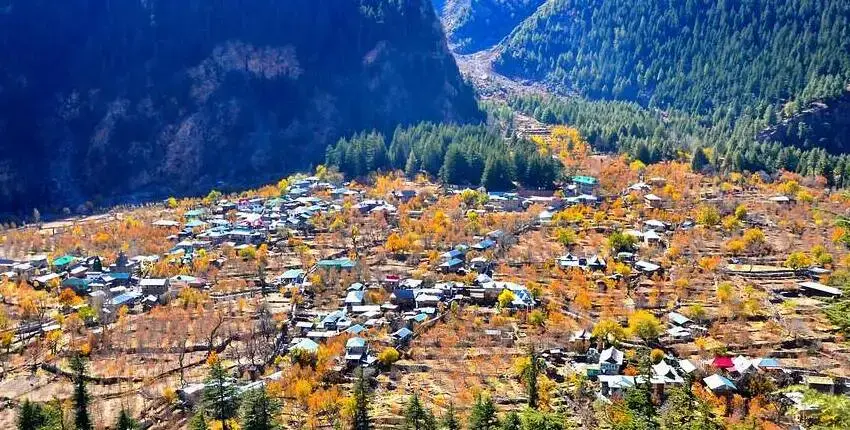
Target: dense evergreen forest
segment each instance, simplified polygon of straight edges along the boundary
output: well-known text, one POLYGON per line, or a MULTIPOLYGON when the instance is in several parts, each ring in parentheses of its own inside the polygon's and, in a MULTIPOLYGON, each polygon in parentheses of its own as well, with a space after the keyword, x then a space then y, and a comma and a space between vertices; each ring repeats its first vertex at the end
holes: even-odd
POLYGON ((813 100, 838 94, 850 79, 850 2, 843 0, 762 0, 740 1, 690 0, 550 0, 515 30, 504 44, 496 69, 511 76, 549 81, 565 92, 577 93, 592 99, 613 99, 639 102, 643 106, 674 108, 693 113, 711 113, 718 109, 729 110, 734 114, 743 113, 747 106, 761 113, 790 101, 801 107, 813 100))
POLYGON ((464 83, 448 50, 430 0, 279 1, 131 0, 8 0, 0 10, 0 173, 0 206, 5 211, 59 210, 89 201, 108 204, 112 196, 143 199, 183 193, 205 192, 223 182, 234 187, 256 185, 321 161, 327 145, 366 127, 390 131, 398 125, 432 121, 479 122, 482 118, 471 88, 464 83))
POLYGON ((440 15, 449 41, 455 51, 462 54, 470 53, 491 47, 499 42, 510 33, 513 29, 534 12, 546 0, 433 0, 433 4, 440 15))
POLYGON ((534 143, 520 139, 505 140, 498 132, 483 125, 460 126, 441 124, 423 123, 416 126, 396 129, 389 141, 379 132, 361 133, 347 139, 342 139, 334 146, 328 148, 325 162, 351 177, 361 177, 380 170, 404 170, 410 178, 423 171, 450 184, 485 187, 489 190, 505 191, 515 188, 515 182, 529 189, 551 189, 560 174, 560 163, 553 158, 541 155, 534 143))
POLYGON ((533 96, 511 98, 508 103, 513 109, 530 114, 542 121, 554 124, 569 124, 579 129, 597 151, 621 152, 646 163, 675 159, 692 160, 695 153, 710 154, 695 166, 699 169, 713 169, 725 171, 752 172, 761 171, 772 173, 782 169, 808 176, 823 176, 833 186, 850 187, 850 157, 846 154, 832 154, 820 147, 808 149, 787 145, 775 140, 758 140, 754 137, 773 120, 746 113, 737 117, 729 115, 708 120, 677 112, 666 112, 646 109, 634 103, 613 101, 607 102, 589 101, 585 99, 533 96))

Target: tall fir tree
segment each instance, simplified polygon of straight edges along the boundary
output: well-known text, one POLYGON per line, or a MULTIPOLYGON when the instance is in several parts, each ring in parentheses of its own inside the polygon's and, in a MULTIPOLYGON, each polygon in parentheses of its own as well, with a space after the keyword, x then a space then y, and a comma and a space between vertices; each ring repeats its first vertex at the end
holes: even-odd
POLYGON ((519 414, 513 411, 505 416, 501 425, 501 430, 522 430, 522 423, 519 414))
POLYGON ((703 148, 695 148, 693 156, 691 162, 691 167, 692 171, 697 172, 701 172, 709 163, 708 159, 705 154, 703 148))
POLYGON ((203 403, 205 411, 211 419, 215 420, 220 422, 223 430, 228 430, 230 427, 229 421, 235 417, 238 410, 238 397, 235 382, 232 377, 229 376, 218 359, 212 365, 209 373, 205 381, 205 387, 203 395, 203 403))
POLYGON ((192 418, 189 423, 189 430, 208 430, 209 426, 207 420, 204 410, 202 408, 196 412, 192 418))
POLYGON ((241 430, 276 430, 281 428, 276 416, 280 412, 281 406, 277 401, 269 396, 264 386, 248 393, 242 401, 241 420, 241 430))
POLYGON ((526 385, 527 402, 529 407, 533 409, 538 408, 539 404, 538 376, 539 376, 542 364, 533 346, 529 348, 528 355, 529 362, 527 367, 524 369, 522 377, 526 385))
POLYGON ((127 409, 122 408, 116 423, 115 430, 138 430, 140 427, 139 423, 132 417, 127 409))
POLYGON ((411 150, 405 165, 405 175, 410 179, 414 179, 419 170, 420 163, 416 156, 414 151, 411 150))
POLYGON ((354 408, 352 420, 352 430, 371 430, 371 419, 369 415, 369 400, 368 385, 363 371, 361 368, 358 373, 357 379, 354 385, 353 395, 354 403, 354 408))
POLYGON ((75 414, 75 430, 93 430, 93 425, 88 409, 90 401, 90 396, 87 390, 87 381, 86 383, 87 372, 85 359, 79 355, 75 355, 70 362, 70 366, 74 376, 74 388, 73 399, 75 414))
POLYGON ((468 430, 496 430, 499 426, 496 407, 491 397, 478 394, 469 416, 468 425, 468 430))
POLYGON ((512 167, 504 154, 497 153, 492 155, 486 160, 484 171, 481 180, 481 185, 489 191, 506 191, 514 188, 512 181, 512 167))
POLYGON ((18 413, 17 426, 17 430, 37 430, 43 428, 47 420, 42 406, 27 399, 22 403, 18 413))
POLYGON ((448 407, 441 421, 441 426, 446 430, 460 430, 461 426, 460 421, 458 420, 453 402, 450 402, 448 407))
POLYGON ((444 161, 440 173, 440 177, 442 181, 448 184, 462 184, 467 176, 467 170, 466 161, 464 155, 456 145, 452 145, 446 153, 444 161))
POLYGON ((430 410, 423 406, 419 397, 418 394, 414 394, 409 401, 405 411, 405 419, 403 429, 406 430, 435 430, 437 426, 435 418, 433 414, 430 410))

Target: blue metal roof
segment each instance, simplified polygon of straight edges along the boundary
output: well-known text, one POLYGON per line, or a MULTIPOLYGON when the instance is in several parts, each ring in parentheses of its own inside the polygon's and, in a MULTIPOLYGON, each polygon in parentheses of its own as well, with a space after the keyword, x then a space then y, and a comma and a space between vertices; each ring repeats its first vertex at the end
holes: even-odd
POLYGON ((457 258, 452 258, 452 259, 442 264, 441 265, 441 266, 446 267, 452 267, 460 265, 464 264, 463 263, 463 261, 457 258))
POLYGON ((113 306, 119 306, 124 305, 133 301, 141 297, 143 295, 139 292, 128 292, 119 295, 113 298, 110 302, 113 306))
POLYGON ((404 327, 393 333, 391 335, 400 339, 404 339, 413 335, 413 332, 409 329, 406 327, 404 327))
POLYGON ((359 337, 355 337, 350 339, 346 342, 346 348, 358 348, 365 347, 366 345, 366 340, 363 338, 359 337))

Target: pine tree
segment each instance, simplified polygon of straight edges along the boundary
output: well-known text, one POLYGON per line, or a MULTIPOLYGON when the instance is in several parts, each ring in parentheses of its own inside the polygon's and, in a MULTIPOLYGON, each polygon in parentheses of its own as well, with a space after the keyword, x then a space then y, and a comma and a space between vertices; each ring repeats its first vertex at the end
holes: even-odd
POLYGON ((482 186, 491 191, 503 191, 513 189, 512 176, 512 167, 503 154, 493 154, 487 159, 481 181, 482 186))
POLYGON ((355 382, 353 395, 354 401, 354 410, 352 422, 352 430, 371 430, 371 420, 369 416, 369 402, 367 381, 366 380, 362 369, 359 369, 357 381, 355 382))
POLYGON ((20 409, 17 422, 17 430, 60 430, 65 428, 61 406, 58 401, 52 402, 45 404, 41 404, 25 400, 20 409))
POLYGON ((116 430, 136 430, 140 428, 139 424, 129 413, 126 409, 122 408, 115 426, 116 430))
POLYGON ((676 428, 694 430, 715 430, 721 428, 717 423, 712 420, 713 414, 708 406, 705 402, 693 395, 688 384, 683 384, 670 390, 662 412, 659 418, 661 428, 676 428))
POLYGON ((205 410, 209 415, 213 419, 221 422, 223 430, 229 430, 228 420, 234 418, 238 409, 238 401, 236 387, 232 378, 228 376, 220 361, 215 361, 212 366, 209 374, 205 381, 205 387, 203 397, 205 410))
MULTIPOLYGON (((628 390, 626 393, 624 400, 625 405, 630 412, 638 428, 654 429, 659 427, 656 422, 657 418, 657 412, 655 406, 652 401, 652 395, 649 383, 643 382, 628 390)), ((649 375, 651 371, 650 367, 648 354, 644 354, 640 359, 639 366, 639 373, 643 375, 649 375)))
MULTIPOLYGON (((525 409, 522 414, 521 421, 523 430, 563 430, 567 428, 564 421, 563 417, 555 413, 546 413, 530 409, 525 409)), ((634 427, 637 429, 648 429, 644 427, 634 427)))
POLYGON ((645 164, 651 164, 651 155, 649 149, 645 144, 641 143, 637 148, 635 152, 635 159, 639 160, 645 164))
POLYGON ((450 184, 460 184, 466 182, 467 178, 466 176, 467 170, 466 161, 464 156, 456 145, 452 145, 446 153, 443 165, 440 172, 440 176, 443 182, 450 184))
POLYGON ((519 415, 515 412, 510 412, 504 419, 501 426, 501 430, 522 430, 522 423, 519 415))
POLYGON ((86 364, 83 358, 76 354, 70 361, 70 366, 74 374, 74 387, 73 400, 75 412, 75 426, 76 430, 92 430, 93 426, 88 409, 90 397, 87 391, 86 382, 86 364))
POLYGON ((19 411, 17 425, 18 430, 33 430, 40 429, 46 424, 46 418, 42 406, 28 400, 24 400, 19 411))
POLYGON ((495 405, 490 397, 478 394, 474 405, 470 413, 468 424, 469 430, 496 430, 499 426, 499 422, 495 405))
POLYGON ((406 430, 436 430, 436 421, 432 412, 423 406, 417 394, 414 394, 408 403, 405 413, 405 419, 403 428, 406 430))
POLYGON ((459 420, 457 419, 455 410, 453 402, 451 401, 441 422, 442 427, 446 430, 460 430, 461 426, 459 420))
POLYGON ((405 174, 408 178, 413 179, 416 175, 418 173, 420 164, 418 160, 414 151, 411 150, 405 165, 405 174))
POLYGON ((243 401, 241 416, 241 430, 275 430, 281 428, 275 417, 280 410, 280 404, 269 396, 264 386, 263 388, 254 390, 247 395, 243 401))
POLYGON ((208 430, 209 428, 205 414, 203 410, 198 410, 192 418, 189 423, 189 430, 208 430))
POLYGON ((691 167, 692 171, 697 172, 701 172, 706 165, 708 164, 708 160, 703 149, 700 148, 695 149, 691 163, 691 167))
POLYGON ((528 406, 533 409, 537 409, 539 401, 538 382, 537 380, 540 372, 541 362, 533 346, 529 350, 528 354, 529 362, 528 366, 523 370, 523 378, 526 384, 526 391, 528 398, 528 406))

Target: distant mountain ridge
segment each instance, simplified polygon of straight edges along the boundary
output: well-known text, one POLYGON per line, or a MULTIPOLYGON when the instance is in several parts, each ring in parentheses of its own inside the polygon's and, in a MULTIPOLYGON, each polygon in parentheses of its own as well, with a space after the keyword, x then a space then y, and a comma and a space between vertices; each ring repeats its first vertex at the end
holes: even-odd
POLYGON ((446 29, 448 39, 450 44, 455 51, 462 54, 470 53, 489 48, 499 42, 504 38, 525 19, 533 13, 546 0, 433 0, 434 5, 446 29))
POLYGON ((482 118, 472 91, 461 79, 429 0, 357 0, 338 2, 328 0, 244 1, 232 0, 67 0, 60 3, 44 0, 11 0, 0 18, 0 196, 4 210, 54 209, 126 194, 203 193, 218 182, 256 184, 321 161, 328 144, 362 129, 392 130, 396 125, 432 121, 479 122, 482 118))
POLYGON ((500 55, 495 64, 496 70, 509 76, 548 82, 565 91, 596 99, 613 99, 635 101, 645 105, 676 108, 690 112, 706 113, 718 109, 732 108, 732 112, 742 112, 745 108, 765 109, 767 105, 798 99, 801 103, 838 94, 850 79, 850 3, 842 0, 758 0, 743 2, 656 0, 549 0, 516 28, 499 48, 500 55))

